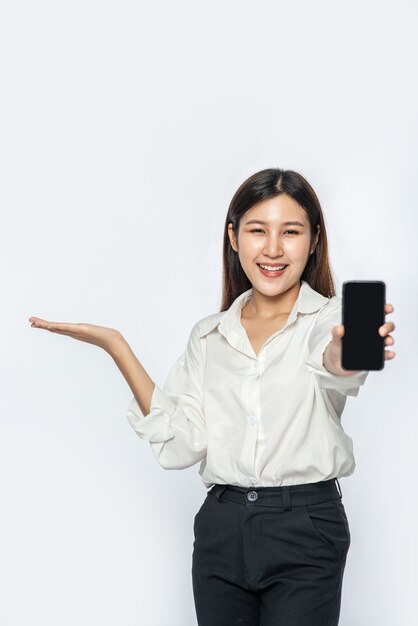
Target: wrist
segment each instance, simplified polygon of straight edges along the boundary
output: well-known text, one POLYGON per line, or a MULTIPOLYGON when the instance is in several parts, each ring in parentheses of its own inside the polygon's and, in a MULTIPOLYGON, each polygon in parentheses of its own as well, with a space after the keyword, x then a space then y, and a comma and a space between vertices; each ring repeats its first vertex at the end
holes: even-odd
POLYGON ((123 336, 119 331, 115 330, 109 338, 104 348, 114 359, 122 351, 126 349, 129 345, 123 336))

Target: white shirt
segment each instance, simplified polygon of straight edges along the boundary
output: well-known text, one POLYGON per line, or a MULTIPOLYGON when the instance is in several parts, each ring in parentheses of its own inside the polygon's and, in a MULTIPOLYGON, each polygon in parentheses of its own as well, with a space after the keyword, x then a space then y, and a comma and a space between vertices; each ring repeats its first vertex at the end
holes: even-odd
POLYGON ((185 350, 172 367, 162 388, 156 385, 151 400, 150 413, 144 417, 134 396, 128 408, 127 418, 139 437, 149 441, 155 458, 164 469, 184 469, 200 461, 199 473, 205 486, 209 489, 215 482, 247 487, 292 485, 351 475, 355 467, 352 439, 342 430, 341 417, 347 397, 357 395, 369 372, 364 370, 354 376, 344 377, 328 373, 322 362, 324 349, 332 339, 331 327, 342 323, 342 297, 327 298, 312 289, 306 281, 302 281, 298 297, 284 327, 272 334, 256 355, 241 321, 241 310, 252 294, 252 288, 238 296, 227 311, 212 314, 198 321, 193 327, 185 350))

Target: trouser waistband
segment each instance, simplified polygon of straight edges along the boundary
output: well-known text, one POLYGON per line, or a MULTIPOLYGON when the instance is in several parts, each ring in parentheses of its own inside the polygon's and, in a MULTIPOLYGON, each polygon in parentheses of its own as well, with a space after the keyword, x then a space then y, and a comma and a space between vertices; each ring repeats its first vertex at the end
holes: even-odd
POLYGON ((216 484, 208 491, 208 495, 215 495, 220 502, 224 500, 241 504, 246 506, 253 505, 267 507, 282 507, 286 510, 290 510, 294 506, 300 506, 318 503, 342 498, 341 488, 337 478, 334 478, 324 481, 286 486, 270 487, 243 487, 225 484, 216 484))

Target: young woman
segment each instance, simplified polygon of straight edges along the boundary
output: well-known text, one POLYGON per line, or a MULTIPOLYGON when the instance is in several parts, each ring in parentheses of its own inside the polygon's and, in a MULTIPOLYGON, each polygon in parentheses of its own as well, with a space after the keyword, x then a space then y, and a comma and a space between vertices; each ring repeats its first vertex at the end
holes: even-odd
MULTIPOLYGON (((31 317, 32 325, 97 345, 109 352, 134 393, 126 416, 139 437, 149 441, 157 461, 166 469, 181 469, 200 462, 199 472, 208 493, 194 520, 192 572, 195 607, 199 626, 336 626, 339 620, 343 575, 351 536, 337 478, 351 475, 355 469, 352 441, 342 428, 341 417, 347 396, 356 396, 369 371, 347 371, 341 367, 342 297, 336 296, 329 263, 326 228, 318 197, 306 179, 296 172, 279 168, 260 171, 246 180, 234 194, 226 216, 223 253, 224 269, 221 311, 201 319, 193 326, 185 351, 174 364, 162 388, 154 384, 119 331, 89 324, 58 323, 31 317)), ((387 346, 393 344, 394 323, 386 322, 378 329, 387 346)), ((396 353, 385 350, 385 359, 392 359, 396 353)), ((393 312, 392 304, 385 304, 385 314, 393 312)))

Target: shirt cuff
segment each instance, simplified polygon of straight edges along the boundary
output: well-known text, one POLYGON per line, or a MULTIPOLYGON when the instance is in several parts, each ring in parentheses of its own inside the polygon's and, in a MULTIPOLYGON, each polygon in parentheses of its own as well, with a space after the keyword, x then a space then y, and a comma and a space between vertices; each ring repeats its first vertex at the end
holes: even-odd
POLYGON ((331 341, 328 335, 323 341, 318 343, 314 349, 310 353, 306 363, 308 370, 315 374, 318 378, 320 387, 337 390, 346 395, 353 396, 357 396, 359 391, 359 387, 363 385, 369 373, 369 370, 363 370, 356 374, 349 376, 342 376, 333 374, 327 370, 323 364, 323 354, 327 346, 331 341))
POLYGON ((128 407, 127 414, 127 418, 130 424, 140 438, 153 442, 164 442, 173 438, 174 434, 170 427, 170 417, 175 410, 176 406, 164 393, 158 385, 155 385, 150 404, 150 412, 145 417, 135 397, 133 397, 128 407))

